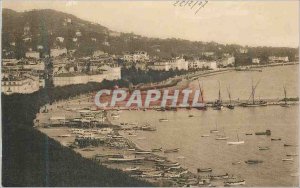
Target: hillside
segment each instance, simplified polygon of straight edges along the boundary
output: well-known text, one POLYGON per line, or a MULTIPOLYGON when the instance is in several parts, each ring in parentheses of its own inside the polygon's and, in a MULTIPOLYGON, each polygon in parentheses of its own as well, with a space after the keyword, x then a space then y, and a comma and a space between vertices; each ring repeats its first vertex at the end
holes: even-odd
POLYGON ((237 45, 225 45, 212 42, 194 42, 186 40, 172 38, 168 39, 149 38, 129 33, 122 33, 114 32, 103 26, 87 21, 78 18, 72 15, 48 9, 40 10, 34 10, 26 12, 18 12, 8 9, 3 9, 3 25, 2 40, 3 49, 14 51, 18 58, 23 57, 25 51, 29 48, 36 49, 38 45, 43 45, 45 53, 51 48, 55 46, 66 47, 69 49, 77 49, 76 56, 82 56, 91 55, 94 50, 101 50, 113 54, 120 55, 124 52, 128 51, 141 50, 147 51, 151 56, 166 57, 172 57, 180 55, 184 55, 188 57, 201 56, 201 53, 207 51, 213 51, 219 59, 223 53, 229 53, 235 55, 238 63, 248 61, 253 57, 257 57, 262 59, 262 61, 266 60, 269 55, 288 56, 292 62, 295 58, 295 54, 299 53, 297 48, 292 48, 252 47, 247 47, 248 54, 240 56, 239 49, 244 47, 237 45), (32 42, 24 42, 23 39, 29 36, 32 38, 32 42), (63 37, 64 41, 59 44, 56 40, 57 37, 63 37), (28 25, 30 29, 26 35, 24 29, 28 25), (81 32, 81 36, 76 36, 77 31, 81 32), (16 42, 15 46, 9 43, 16 42))

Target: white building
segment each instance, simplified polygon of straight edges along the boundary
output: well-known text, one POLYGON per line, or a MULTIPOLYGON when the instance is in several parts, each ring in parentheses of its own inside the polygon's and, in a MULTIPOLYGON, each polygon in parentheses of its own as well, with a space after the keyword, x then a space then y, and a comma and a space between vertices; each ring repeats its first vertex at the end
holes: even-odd
POLYGON ((100 50, 96 50, 98 51, 94 51, 93 54, 94 59, 95 57, 99 57, 105 55, 106 55, 108 54, 100 50))
POLYGON ((231 57, 227 57, 220 59, 222 60, 219 60, 218 64, 222 66, 222 67, 226 67, 232 65, 234 65, 235 61, 235 57, 233 56, 229 56, 231 57))
POLYGON ((64 42, 64 38, 62 37, 56 37, 56 41, 62 43, 64 42))
POLYGON ((248 53, 248 49, 244 48, 240 48, 239 51, 240 53, 244 54, 248 53))
POLYGON ((260 59, 258 58, 252 58, 252 64, 260 64, 260 59))
POLYGON ((174 69, 183 70, 188 70, 189 66, 189 63, 182 58, 178 58, 174 59, 165 61, 154 62, 153 64, 148 66, 148 68, 154 70, 169 71, 171 69, 176 70, 174 69))
POLYGON ((103 73, 93 74, 88 74, 90 75, 84 74, 71 74, 67 76, 65 75, 61 76, 59 75, 55 75, 53 78, 54 87, 55 86, 61 86, 77 84, 85 84, 91 82, 97 82, 99 83, 103 81, 104 79, 109 80, 114 80, 121 79, 121 68, 119 67, 115 67, 103 66, 105 67, 100 67, 103 71, 103 73))
POLYGON ((39 90, 40 88, 40 82, 39 77, 33 76, 28 76, 30 75, 24 76, 20 76, 14 77, 8 76, 10 77, 5 77, 3 74, 2 79, 1 85, 2 87, 2 93, 9 95, 15 93, 29 94, 39 90))
POLYGON ((40 57, 40 53, 35 51, 29 51, 25 53, 25 57, 28 58, 32 58, 39 59, 40 57))
POLYGON ((271 56, 269 57, 268 58, 270 63, 275 63, 288 62, 289 60, 288 56, 283 57, 271 56))
POLYGON ((128 52, 123 55, 123 60, 127 62, 135 62, 133 63, 140 62, 144 62, 149 60, 149 54, 148 56, 147 52, 143 51, 136 51, 132 53, 130 53, 128 52))
POLYGON ((55 49, 50 49, 50 57, 57 57, 64 54, 67 54, 67 49, 65 48, 53 48, 55 49))
POLYGON ((188 64, 188 68, 191 69, 201 69, 205 68, 209 69, 213 69, 213 70, 217 69, 217 62, 215 61, 199 60, 195 60, 193 61, 189 61, 188 64))
POLYGON ((213 52, 203 52, 202 55, 207 57, 214 56, 215 53, 213 52))

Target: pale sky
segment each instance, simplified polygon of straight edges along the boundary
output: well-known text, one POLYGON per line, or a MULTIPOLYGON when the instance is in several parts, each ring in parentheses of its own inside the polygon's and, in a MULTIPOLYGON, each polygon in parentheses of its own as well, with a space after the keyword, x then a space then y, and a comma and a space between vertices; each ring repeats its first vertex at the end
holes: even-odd
POLYGON ((95 22, 107 27, 112 30, 123 32, 132 32, 143 36, 163 38, 180 38, 195 41, 202 41, 206 42, 213 41, 226 44, 237 44, 253 46, 275 46, 298 47, 299 43, 299 1, 286 0, 278 1, 215 1, 209 0, 205 7, 195 15, 195 8, 173 6, 175 1, 130 1, 32 1, 27 1, 5 0, 2 4, 3 8, 9 8, 17 11, 21 11, 35 9, 53 9, 72 14, 82 19, 95 22))

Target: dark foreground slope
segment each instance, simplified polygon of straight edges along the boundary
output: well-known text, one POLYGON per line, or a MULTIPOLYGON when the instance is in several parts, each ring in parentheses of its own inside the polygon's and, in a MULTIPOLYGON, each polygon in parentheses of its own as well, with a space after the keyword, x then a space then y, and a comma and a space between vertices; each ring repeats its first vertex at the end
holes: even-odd
POLYGON ((47 92, 45 89, 30 95, 14 95, 8 96, 2 95, 2 139, 3 143, 2 176, 2 185, 5 186, 152 186, 146 182, 132 178, 118 170, 113 170, 99 165, 94 161, 83 158, 72 150, 62 146, 57 142, 44 135, 33 128, 33 120, 40 107, 46 103, 67 98, 64 96, 73 96, 77 94, 95 90, 101 87, 99 84, 88 84, 79 86, 71 86, 60 88, 55 88, 47 92))

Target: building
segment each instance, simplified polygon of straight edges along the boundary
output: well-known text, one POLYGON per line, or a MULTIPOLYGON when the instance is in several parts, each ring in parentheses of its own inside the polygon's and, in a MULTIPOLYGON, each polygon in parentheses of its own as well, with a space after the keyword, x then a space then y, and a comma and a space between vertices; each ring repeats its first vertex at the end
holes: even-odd
POLYGON ((289 60, 288 56, 282 57, 273 56, 269 56, 268 58, 270 63, 282 63, 290 61, 289 60))
POLYGON ((172 69, 175 70, 175 69, 182 70, 188 70, 189 66, 189 63, 182 58, 178 58, 169 60, 154 62, 154 63, 148 66, 148 68, 153 70, 168 71, 172 69))
POLYGON ((62 43, 64 42, 64 38, 62 37, 56 37, 56 41, 62 43))
POLYGON ((29 94, 39 90, 40 88, 40 82, 39 77, 35 76, 27 75, 15 75, 15 76, 7 74, 3 74, 2 76, 2 80, 1 84, 2 88, 2 93, 9 95, 14 93, 29 94))
POLYGON ((218 65, 221 67, 224 67, 233 66, 235 62, 235 57, 233 56, 229 56, 225 57, 218 61, 218 65))
POLYGON ((188 69, 213 69, 213 70, 217 69, 217 62, 215 61, 211 61, 200 59, 196 60, 190 61, 188 63, 188 69))
POLYGON ((95 74, 71 73, 67 74, 59 74, 54 76, 53 79, 54 86, 61 86, 77 84, 85 84, 91 82, 96 82, 100 83, 101 82, 105 79, 106 80, 116 80, 121 79, 121 68, 119 67, 113 67, 105 66, 101 67, 98 67, 103 71, 95 74))
POLYGON ((67 49, 65 48, 53 48, 55 49, 50 49, 50 57, 56 57, 60 56, 64 54, 67 54, 67 49))
POLYGON ((213 52, 203 52, 202 55, 208 57, 214 56, 216 54, 213 52))
POLYGON ((260 59, 258 58, 252 58, 252 64, 260 64, 260 59))
POLYGON ((28 58, 32 58, 39 59, 40 57, 40 53, 36 51, 29 51, 25 53, 25 57, 28 58))
POLYGON ((239 51, 241 54, 245 54, 248 53, 248 49, 244 48, 240 48, 239 51))
POLYGON ((94 58, 103 56, 104 55, 108 55, 108 54, 100 50, 95 51, 93 52, 93 56, 94 58))
POLYGON ((133 62, 135 63, 140 62, 144 62, 149 60, 149 54, 148 56, 147 52, 143 51, 137 51, 130 53, 131 52, 126 52, 123 56, 123 60, 127 62, 133 62))

